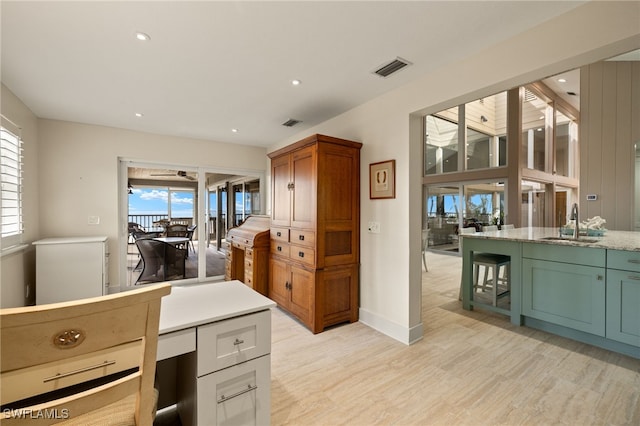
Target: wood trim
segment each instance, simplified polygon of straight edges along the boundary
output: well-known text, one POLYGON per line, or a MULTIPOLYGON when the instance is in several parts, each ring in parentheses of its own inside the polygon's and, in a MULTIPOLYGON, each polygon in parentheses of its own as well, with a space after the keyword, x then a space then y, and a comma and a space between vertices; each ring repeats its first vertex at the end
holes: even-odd
POLYGON ((361 148, 363 144, 359 142, 352 141, 319 134, 314 134, 294 143, 267 154, 270 159, 309 145, 312 145, 317 142, 330 143, 353 148, 361 148))

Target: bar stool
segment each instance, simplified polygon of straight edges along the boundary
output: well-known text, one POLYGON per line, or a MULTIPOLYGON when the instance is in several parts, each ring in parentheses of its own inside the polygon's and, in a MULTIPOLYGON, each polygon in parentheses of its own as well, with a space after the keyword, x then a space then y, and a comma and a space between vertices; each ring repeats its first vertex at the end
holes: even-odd
POLYGON ((475 253, 473 262, 474 268, 474 292, 480 289, 484 292, 491 289, 492 297, 492 305, 497 307, 497 301, 499 297, 508 295, 510 291, 510 256, 490 253, 475 253), (481 266, 485 268, 484 273, 484 278, 481 286, 479 283, 479 270, 481 266), (503 278, 500 277, 500 269, 505 267, 505 273, 503 278), (490 268, 492 270, 491 279, 487 276, 490 268))
MULTIPOLYGON (((510 293, 510 256, 490 253, 474 253, 474 291, 480 289, 484 292, 488 290, 492 291, 492 305, 497 307, 497 299, 510 293), (484 275, 482 285, 479 285, 479 270, 481 266, 484 267, 484 275), (500 274, 501 268, 504 268, 504 275, 501 279, 500 274), (491 279, 489 279, 489 272, 490 268, 492 272, 491 279)), ((493 225, 483 226, 483 232, 497 231, 497 226, 493 225)), ((504 225, 502 229, 514 229, 513 225, 504 225)))

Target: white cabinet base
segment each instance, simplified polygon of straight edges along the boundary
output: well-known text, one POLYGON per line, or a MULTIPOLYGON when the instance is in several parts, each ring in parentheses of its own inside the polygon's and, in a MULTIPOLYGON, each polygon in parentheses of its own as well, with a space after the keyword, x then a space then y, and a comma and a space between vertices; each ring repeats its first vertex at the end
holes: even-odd
POLYGON ((49 238, 33 242, 36 247, 36 305, 76 300, 108 294, 108 250, 107 237, 78 237, 74 238, 49 238))
POLYGON ((198 423, 202 425, 268 425, 270 421, 270 354, 259 358, 212 373, 197 380, 197 392, 200 397, 197 405, 198 423))

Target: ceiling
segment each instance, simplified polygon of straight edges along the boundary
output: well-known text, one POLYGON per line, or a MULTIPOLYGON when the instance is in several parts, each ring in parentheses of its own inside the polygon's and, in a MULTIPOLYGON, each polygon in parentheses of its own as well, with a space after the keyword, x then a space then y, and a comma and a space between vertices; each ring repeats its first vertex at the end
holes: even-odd
POLYGON ((115 127, 160 134, 266 147, 411 81, 446 64, 457 61, 581 5, 583 1, 412 1, 408 2, 388 1, 298 1, 268 2, 175 1, 45 2, 1 1, 1 81, 39 117, 115 127), (389 77, 381 78, 372 72, 398 56, 412 63, 389 77), (150 41, 137 41, 134 35, 139 31, 150 35, 150 41), (281 125, 290 118, 302 121, 292 128, 281 125), (297 87, 290 83, 296 78, 302 82, 297 87))

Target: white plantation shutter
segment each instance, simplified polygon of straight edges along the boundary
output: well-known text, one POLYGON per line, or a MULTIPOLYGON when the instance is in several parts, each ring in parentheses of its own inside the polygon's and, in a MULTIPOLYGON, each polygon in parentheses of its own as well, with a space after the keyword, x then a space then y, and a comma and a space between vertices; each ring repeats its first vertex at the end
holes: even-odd
POLYGON ((6 248, 20 243, 23 231, 22 210, 22 169, 23 165, 22 146, 18 128, 10 125, 3 116, 2 125, 0 129, 0 210, 1 214, 0 231, 2 242, 1 247, 6 248))

